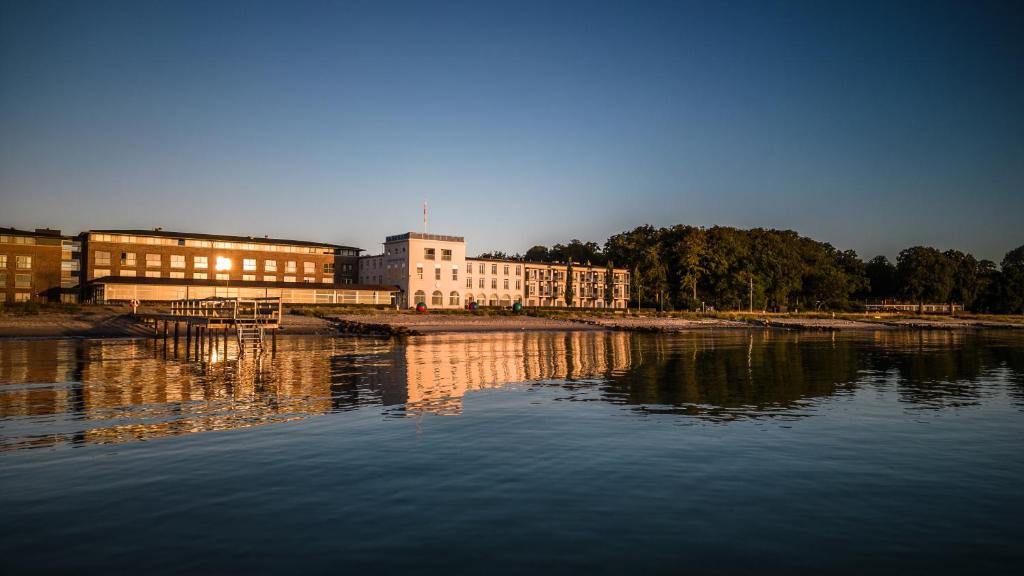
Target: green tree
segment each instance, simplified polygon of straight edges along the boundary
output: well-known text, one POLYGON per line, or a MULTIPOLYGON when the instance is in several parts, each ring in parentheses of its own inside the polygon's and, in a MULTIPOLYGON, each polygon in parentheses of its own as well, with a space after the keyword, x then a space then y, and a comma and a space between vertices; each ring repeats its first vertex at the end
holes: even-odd
POLYGON ((885 298, 895 298, 899 293, 897 281, 897 268, 884 255, 878 255, 865 265, 865 270, 868 281, 868 287, 867 292, 874 298, 884 299, 885 298))
POLYGON ((614 263, 610 260, 606 264, 605 279, 604 300, 607 307, 612 305, 614 297, 614 263))
POLYGON ((706 259, 708 249, 707 234, 703 228, 690 228, 677 246, 677 256, 681 274, 681 280, 680 287, 689 291, 690 308, 695 308, 699 306, 698 295, 698 284, 707 272, 706 259))
POLYGON ((900 252, 897 261, 897 276, 901 294, 913 303, 944 303, 948 301, 953 288, 953 268, 944 254, 935 248, 918 246, 905 249, 900 252))
POLYGON ((573 306, 575 293, 574 292, 574 269, 572 260, 570 259, 567 267, 564 295, 566 306, 571 307, 573 306))

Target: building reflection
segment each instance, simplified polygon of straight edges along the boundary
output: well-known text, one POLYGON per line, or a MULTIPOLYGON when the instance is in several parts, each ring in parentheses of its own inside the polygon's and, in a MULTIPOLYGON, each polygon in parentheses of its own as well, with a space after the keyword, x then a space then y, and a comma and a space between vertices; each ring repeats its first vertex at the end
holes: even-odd
POLYGON ((115 443, 259 425, 372 406, 385 408, 387 416, 461 415, 466 397, 476 391, 522 383, 584 390, 591 397, 644 413, 671 413, 716 420, 799 415, 801 408, 822 398, 849 393, 866 384, 892 391, 913 409, 934 409, 978 403, 997 380, 1012 402, 1024 407, 1024 345, 1020 334, 931 331, 881 331, 867 335, 808 334, 767 331, 705 332, 669 336, 641 335, 618 332, 451 334, 396 341, 307 337, 283 338, 277 355, 238 360, 231 350, 197 362, 182 361, 151 341, 56 340, 0 341, 0 449, 85 443, 115 443))

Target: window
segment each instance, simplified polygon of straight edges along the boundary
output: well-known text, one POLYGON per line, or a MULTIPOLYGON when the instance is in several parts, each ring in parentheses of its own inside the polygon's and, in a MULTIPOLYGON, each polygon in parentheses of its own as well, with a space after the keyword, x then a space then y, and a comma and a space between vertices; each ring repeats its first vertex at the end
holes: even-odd
POLYGON ((110 275, 110 269, 94 269, 93 274, 93 278, 100 278, 105 277, 110 275))
POLYGON ((119 276, 128 277, 134 277, 136 276, 136 272, 135 270, 127 269, 123 269, 119 271, 119 276))
POLYGON ((441 274, 442 272, 440 267, 436 267, 435 270, 435 280, 441 280, 441 274))
POLYGON ((443 295, 441 291, 434 291, 432 295, 432 300, 431 302, 432 306, 443 307, 443 295))
POLYGON ((521 274, 521 267, 520 265, 516 265, 515 268, 515 274, 518 276, 522 275, 521 274))
POLYGON ((15 293, 14 302, 28 302, 31 298, 31 293, 15 293))
POLYGON ((285 268, 285 272, 288 273, 293 274, 297 272, 297 265, 296 261, 286 261, 285 268))
POLYGON ((185 268, 185 256, 181 254, 171 254, 170 257, 170 268, 183 269, 185 268))
POLYGON ((303 273, 307 275, 315 274, 315 262, 303 262, 303 273))
POLYGON ((506 265, 503 266, 503 274, 505 275, 509 275, 510 267, 510 266, 506 264, 506 265))
POLYGON ((435 249, 433 248, 425 248, 424 251, 424 258, 427 260, 435 260, 435 249))
POLYGON ((315 283, 315 277, 310 276, 306 276, 304 277, 303 278, 303 282, 306 283, 315 283))
POLYGON ((169 277, 172 278, 181 279, 185 278, 185 273, 182 271, 173 271, 169 272, 169 277))
POLYGON ((497 274, 497 264, 493 263, 491 265, 491 274, 497 274))
POLYGON ((277 272, 277 260, 264 260, 264 271, 269 272, 277 272))
POLYGON ((417 264, 417 278, 422 280, 423 278, 423 265, 421 264, 417 264))
POLYGON ((0 255, 0 268, 6 268, 7 266, 7 255, 0 255))
POLYGON ((96 266, 110 266, 110 251, 96 251, 94 257, 94 262, 96 266))
POLYGON ((452 280, 454 281, 458 281, 458 268, 456 265, 452 270, 452 280))
POLYGON ((137 264, 137 257, 136 253, 132 252, 122 252, 120 258, 120 265, 123 267, 135 267, 137 264))
POLYGON ((442 249, 441 253, 442 257, 441 259, 444 261, 451 261, 452 257, 452 250, 448 249, 442 249))
POLYGON ((146 267, 161 267, 161 254, 146 254, 146 267))
POLYGON ((6 287, 7 281, 7 273, 3 271, 0 271, 0 287, 6 287))
POLYGON ((451 291, 449 298, 449 305, 458 306, 460 302, 460 294, 456 291, 451 291))
POLYGON ((244 281, 256 281, 256 275, 252 274, 243 274, 242 279, 244 281))
POLYGON ((20 256, 16 256, 16 269, 32 269, 32 256, 20 256))
POLYGON ((515 288, 516 290, 520 290, 521 288, 521 282, 518 278, 515 282, 515 288))
POLYGON ((480 263, 478 267, 479 273, 480 274, 484 274, 485 272, 485 265, 484 263, 480 263))
POLYGON ((466 280, 466 288, 472 288, 472 279, 471 277, 467 277, 466 280))
POLYGON ((243 271, 256 271, 257 269, 256 258, 247 258, 243 260, 243 271))
POLYGON ((272 275, 264 275, 263 277, 263 281, 268 282, 275 282, 276 280, 276 276, 272 275))
POLYGON ((503 278, 503 288, 507 290, 509 287, 509 279, 505 278, 504 280, 503 278))
POLYGON ((496 278, 492 278, 491 281, 491 288, 493 289, 497 288, 497 280, 496 278))
POLYGON ((207 278, 207 273, 203 272, 194 272, 192 275, 193 279, 204 280, 208 279, 207 278))
POLYGON ((194 256, 193 261, 193 269, 208 269, 208 256, 194 256))
POLYGON ((425 304, 426 300, 425 299, 425 292, 421 290, 417 290, 414 295, 414 305, 417 305, 421 303, 425 304))
POLYGON ((334 275, 332 274, 323 274, 322 277, 321 282, 326 283, 334 283, 334 275))
POLYGON ((221 281, 228 281, 230 277, 229 274, 225 273, 219 273, 215 274, 215 279, 221 281))
POLYGON ((479 278, 478 283, 478 287, 482 289, 483 288, 485 287, 485 282, 484 278, 479 278))
POLYGON ((335 266, 334 263, 324 263, 322 267, 322 274, 334 274, 335 270, 335 266))
POLYGON ((283 281, 287 283, 295 283, 296 281, 296 277, 294 276, 284 276, 283 281))
POLYGON ((148 270, 144 273, 146 277, 155 278, 160 278, 161 276, 161 272, 157 270, 152 271, 148 270))

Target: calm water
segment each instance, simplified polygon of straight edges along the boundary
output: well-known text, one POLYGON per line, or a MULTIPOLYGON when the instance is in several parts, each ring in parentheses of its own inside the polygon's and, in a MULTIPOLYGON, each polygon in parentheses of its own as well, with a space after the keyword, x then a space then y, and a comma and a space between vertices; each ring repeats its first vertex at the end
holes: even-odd
POLYGON ((812 335, 761 331, 662 336, 609 333, 476 334, 414 338, 406 342, 298 337, 282 339, 275 357, 237 359, 233 348, 197 363, 147 341, 2 341, 0 347, 0 572, 5 574, 78 573, 566 573, 803 573, 1020 574, 1024 567, 1024 334, 937 332, 812 335))

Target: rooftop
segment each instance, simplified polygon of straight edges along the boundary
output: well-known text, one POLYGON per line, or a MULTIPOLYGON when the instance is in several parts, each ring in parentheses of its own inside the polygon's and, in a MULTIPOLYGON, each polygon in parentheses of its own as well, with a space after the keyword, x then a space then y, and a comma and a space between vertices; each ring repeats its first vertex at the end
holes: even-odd
POLYGON ((407 233, 396 235, 386 237, 386 242, 390 242, 411 239, 429 240, 451 242, 464 242, 464 237, 456 236, 433 234, 414 232, 407 232, 407 233))
POLYGON ((39 237, 58 238, 62 237, 61 230, 57 230, 46 228, 38 228, 33 231, 23 230, 12 228, 6 228, 0 227, 0 234, 5 235, 13 235, 39 237))
POLYGON ((92 233, 161 237, 185 239, 198 239, 216 241, 224 241, 269 244, 279 244, 314 247, 327 247, 335 249, 343 249, 361 251, 362 249, 356 247, 339 245, 327 243, 275 238, 247 236, 238 236, 167 231, 161 229, 149 230, 105 229, 107 230, 88 230, 92 233))

